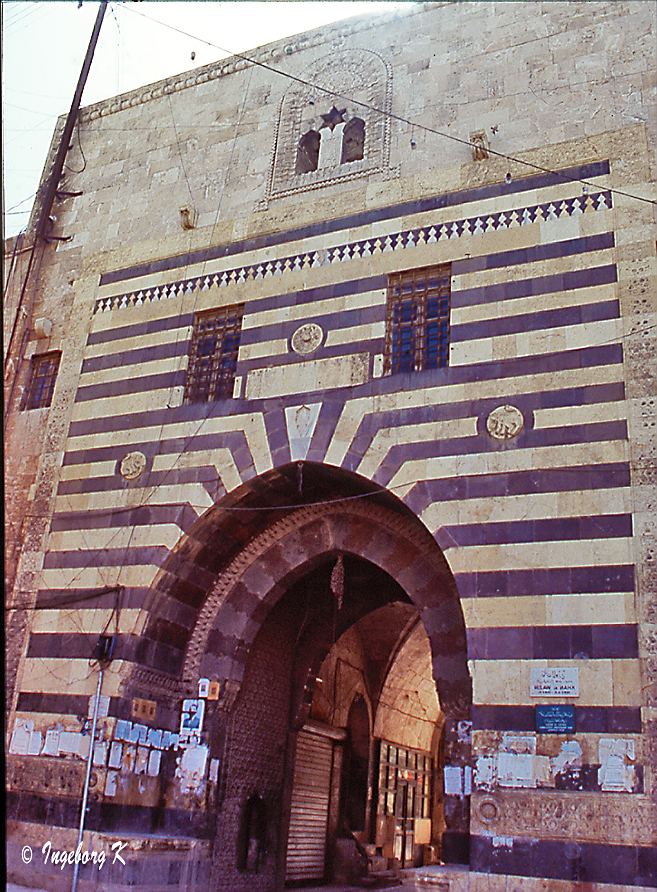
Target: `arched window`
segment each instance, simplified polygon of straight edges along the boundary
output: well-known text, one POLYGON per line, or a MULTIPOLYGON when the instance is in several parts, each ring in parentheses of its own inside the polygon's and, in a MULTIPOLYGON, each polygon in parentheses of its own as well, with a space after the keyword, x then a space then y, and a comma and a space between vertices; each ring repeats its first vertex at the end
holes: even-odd
POLYGON ((343 133, 341 163, 345 163, 363 159, 364 155, 365 125, 363 120, 359 118, 353 118, 346 124, 343 133))
POLYGON ((298 147, 296 160, 295 173, 299 174, 317 170, 318 166, 320 139, 320 134, 316 131, 311 129, 301 137, 298 147))

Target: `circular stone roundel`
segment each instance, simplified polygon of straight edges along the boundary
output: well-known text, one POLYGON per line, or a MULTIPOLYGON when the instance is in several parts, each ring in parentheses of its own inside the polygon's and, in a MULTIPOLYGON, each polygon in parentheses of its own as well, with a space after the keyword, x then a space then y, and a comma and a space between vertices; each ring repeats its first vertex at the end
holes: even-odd
POLYGON ((303 355, 307 355, 315 351, 321 344, 323 339, 324 333, 321 327, 314 323, 308 323, 299 327, 292 336, 291 341, 292 349, 298 354, 303 355))
POLYGON ((479 801, 477 809, 479 819, 483 824, 488 825, 496 823, 499 819, 500 815, 500 806, 496 799, 492 797, 487 797, 479 801))
POLYGON ((520 410, 513 406, 509 405, 505 405, 497 408, 490 413, 487 419, 486 424, 488 432, 493 438, 503 440, 511 439, 519 433, 524 424, 524 418, 520 410))
POLYGON ((119 470, 121 475, 126 479, 133 480, 139 477, 143 471, 146 465, 146 458, 143 453, 136 451, 125 456, 121 462, 119 470))

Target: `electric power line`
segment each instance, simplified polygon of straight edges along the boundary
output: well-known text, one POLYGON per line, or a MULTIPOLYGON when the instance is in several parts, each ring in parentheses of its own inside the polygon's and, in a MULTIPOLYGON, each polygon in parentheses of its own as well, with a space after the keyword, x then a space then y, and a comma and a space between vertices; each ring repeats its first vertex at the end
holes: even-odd
MULTIPOLYGON (((328 89, 298 76, 286 72, 238 52, 233 52, 210 41, 196 36, 146 15, 121 3, 122 8, 127 9, 137 15, 175 31, 186 37, 201 41, 212 47, 250 64, 335 98, 341 99, 394 120, 472 148, 471 141, 410 120, 404 117, 369 104, 342 93, 328 89)), ((551 174, 566 180, 588 186, 596 185, 585 180, 529 162, 508 154, 497 151, 487 147, 488 153, 511 163, 522 165, 543 173, 551 174)), ((657 201, 620 190, 608 189, 613 193, 655 205, 657 201)))

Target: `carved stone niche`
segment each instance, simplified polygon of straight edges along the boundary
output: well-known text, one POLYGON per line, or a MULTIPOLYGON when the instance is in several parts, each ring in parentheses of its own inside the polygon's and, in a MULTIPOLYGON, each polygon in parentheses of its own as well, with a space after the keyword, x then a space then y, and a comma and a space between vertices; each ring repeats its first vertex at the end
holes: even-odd
POLYGON ((369 49, 353 48, 325 56, 301 73, 301 79, 313 84, 293 83, 281 102, 266 201, 368 175, 389 166, 390 142, 390 117, 372 109, 391 111, 392 69, 381 56, 369 49))

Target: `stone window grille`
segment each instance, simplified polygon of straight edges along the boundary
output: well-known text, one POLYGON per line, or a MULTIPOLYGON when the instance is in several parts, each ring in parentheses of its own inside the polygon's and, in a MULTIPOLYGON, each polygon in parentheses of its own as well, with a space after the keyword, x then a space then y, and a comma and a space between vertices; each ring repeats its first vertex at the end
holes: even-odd
POLYGON ((215 401, 232 397, 240 340, 244 306, 241 304, 196 314, 194 320, 194 324, 190 349, 184 399, 184 403, 197 403, 215 401))
POLYGON ((450 263, 388 275, 388 283, 385 374, 407 373, 447 366, 449 357, 449 331, 450 309, 451 271, 450 263))
POLYGON ((21 410, 50 407, 62 353, 58 351, 32 356, 29 384, 24 393, 21 406, 21 410))

